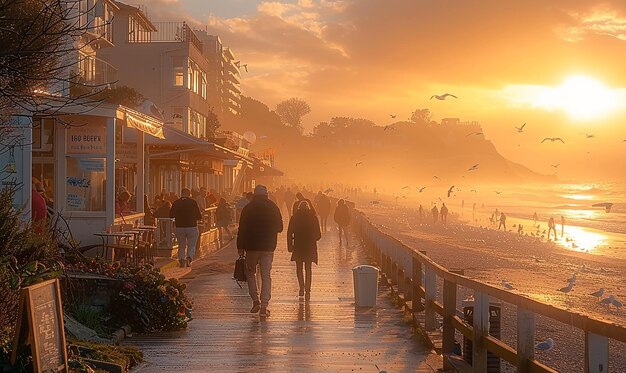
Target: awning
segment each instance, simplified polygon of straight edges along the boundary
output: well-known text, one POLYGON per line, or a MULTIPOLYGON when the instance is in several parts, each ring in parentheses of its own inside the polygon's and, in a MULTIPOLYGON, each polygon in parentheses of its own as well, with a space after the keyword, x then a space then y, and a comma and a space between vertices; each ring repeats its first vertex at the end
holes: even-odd
POLYGON ((132 109, 122 106, 120 106, 117 111, 117 118, 126 122, 127 127, 136 129, 142 132, 161 139, 165 138, 163 130, 163 123, 161 120, 154 117, 132 109))

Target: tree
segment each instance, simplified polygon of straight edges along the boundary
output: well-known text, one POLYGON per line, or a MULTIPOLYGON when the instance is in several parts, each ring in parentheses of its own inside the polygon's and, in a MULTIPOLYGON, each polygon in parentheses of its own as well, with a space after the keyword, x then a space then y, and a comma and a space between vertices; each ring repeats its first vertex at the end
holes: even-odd
POLYGON ((413 112, 410 119, 412 122, 422 124, 426 124, 430 123, 432 118, 432 114, 429 109, 425 108, 421 109, 418 109, 413 112))
POLYGON ((301 99, 297 98, 290 98, 290 99, 280 102, 277 106, 275 111, 284 125, 294 128, 300 133, 302 133, 304 129, 302 125, 302 117, 311 112, 311 109, 308 103, 301 99))

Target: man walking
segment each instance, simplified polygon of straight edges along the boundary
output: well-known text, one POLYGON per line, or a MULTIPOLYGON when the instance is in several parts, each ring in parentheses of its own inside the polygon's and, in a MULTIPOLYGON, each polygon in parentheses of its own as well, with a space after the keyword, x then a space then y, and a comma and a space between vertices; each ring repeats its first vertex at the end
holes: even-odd
POLYGON ((277 244, 277 234, 283 231, 283 225, 281 213, 277 205, 268 198, 268 189, 262 185, 257 185, 254 190, 254 195, 251 202, 246 205, 241 212, 237 242, 238 253, 246 256, 246 271, 249 294, 254 304, 249 312, 253 313, 260 312, 261 317, 269 316, 268 304, 271 298, 271 271, 275 249, 277 244), (260 266, 261 286, 260 298, 257 284, 257 266, 260 266))
POLYGON ((182 189, 180 199, 175 200, 170 210, 169 217, 175 219, 175 232, 178 243, 178 250, 179 262, 181 267, 190 267, 195 254, 196 246, 199 237, 199 233, 197 225, 197 221, 202 219, 202 215, 199 209, 197 202, 191 198, 191 193, 188 188, 182 189))

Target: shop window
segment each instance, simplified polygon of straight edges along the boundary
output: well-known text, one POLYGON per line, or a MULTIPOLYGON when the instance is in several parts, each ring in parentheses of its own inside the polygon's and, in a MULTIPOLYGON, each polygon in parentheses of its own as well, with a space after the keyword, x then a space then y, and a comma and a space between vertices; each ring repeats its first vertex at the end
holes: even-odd
POLYGON ((174 86, 181 87, 185 86, 184 85, 184 70, 183 61, 182 57, 174 57, 173 62, 174 84, 174 86))
POLYGON ((67 158, 66 197, 65 205, 67 211, 83 211, 88 212, 101 211, 105 211, 106 207, 106 172, 105 174, 106 158, 71 157, 67 158))

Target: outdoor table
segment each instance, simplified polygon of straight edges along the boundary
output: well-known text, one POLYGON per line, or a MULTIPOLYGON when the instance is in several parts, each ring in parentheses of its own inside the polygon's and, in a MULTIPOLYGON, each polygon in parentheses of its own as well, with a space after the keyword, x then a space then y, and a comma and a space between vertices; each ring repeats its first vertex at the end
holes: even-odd
POLYGON ((135 237, 135 233, 128 231, 124 231, 120 232, 102 232, 94 233, 95 236, 99 236, 102 240, 103 248, 103 256, 106 260, 107 257, 108 249, 111 249, 111 260, 114 260, 115 255, 114 251, 116 246, 119 247, 120 241, 124 238, 128 238, 135 237), (115 239, 115 242, 111 243, 110 239, 115 239))

